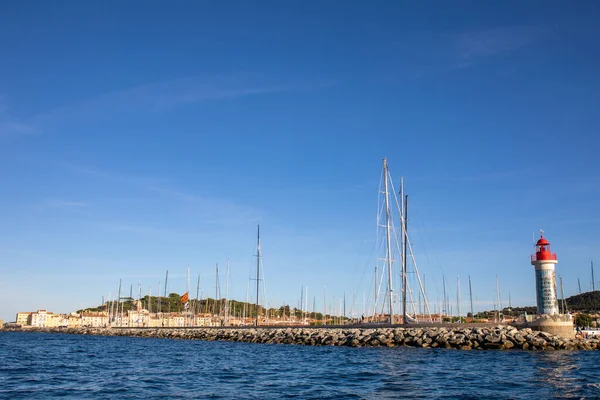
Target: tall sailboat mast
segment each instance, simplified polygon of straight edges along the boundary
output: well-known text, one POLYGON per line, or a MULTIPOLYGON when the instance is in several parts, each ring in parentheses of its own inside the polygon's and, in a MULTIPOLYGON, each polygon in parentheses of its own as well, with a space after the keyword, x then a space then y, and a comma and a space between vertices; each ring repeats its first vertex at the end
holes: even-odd
POLYGON ((257 232, 257 255, 256 278, 256 302, 255 306, 256 310, 255 325, 258 326, 259 324, 259 293, 260 271, 260 262, 261 258, 260 241, 260 225, 258 225, 257 232))
POLYGON ((394 313, 393 300, 392 269, 391 249, 390 214, 389 202, 388 179, 388 170, 387 161, 385 157, 383 160, 384 186, 385 194, 385 201, 386 235, 386 240, 387 244, 386 253, 386 258, 388 269, 388 279, 389 301, 389 323, 393 324, 394 320, 393 317, 394 313))
POLYGON ((408 195, 405 195, 403 208, 404 212, 403 229, 404 236, 403 252, 404 256, 402 262, 402 277, 403 281, 402 285, 403 289, 402 296, 403 294, 403 324, 406 324, 407 320, 406 304, 407 286, 407 245, 408 241, 407 232, 408 226, 407 222, 408 220, 407 216, 408 208, 408 195))

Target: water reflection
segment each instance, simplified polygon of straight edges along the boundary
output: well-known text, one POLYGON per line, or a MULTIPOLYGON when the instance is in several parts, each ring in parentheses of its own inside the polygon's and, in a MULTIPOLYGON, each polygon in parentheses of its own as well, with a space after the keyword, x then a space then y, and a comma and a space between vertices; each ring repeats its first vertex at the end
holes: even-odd
POLYGON ((580 368, 580 363, 577 359, 577 353, 570 351, 549 351, 545 352, 534 353, 535 365, 534 381, 538 382, 539 386, 551 391, 556 395, 563 397, 581 397, 581 387, 585 384, 585 380, 577 373, 580 368))

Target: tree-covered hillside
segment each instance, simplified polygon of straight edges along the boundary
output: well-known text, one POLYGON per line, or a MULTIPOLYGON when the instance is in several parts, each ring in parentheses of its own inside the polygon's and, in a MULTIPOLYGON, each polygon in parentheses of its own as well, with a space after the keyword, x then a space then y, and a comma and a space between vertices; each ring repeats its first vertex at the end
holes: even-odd
MULTIPOLYGON (((146 296, 140 299, 141 304, 141 308, 146 309, 152 312, 160 312, 164 313, 185 311, 184 305, 181 301, 181 296, 176 293, 170 293, 168 297, 146 296)), ((194 299, 189 299, 189 310, 198 313, 202 313, 215 314, 219 315, 224 313, 226 301, 222 299, 216 301, 211 298, 198 300, 194 299)), ((76 312, 91 311, 101 311, 124 312, 137 309, 137 301, 129 297, 122 297, 120 303, 116 302, 107 302, 103 305, 83 309, 76 312)), ((250 318, 256 315, 256 306, 255 304, 231 300, 229 303, 229 315, 238 316, 246 316, 250 318)), ((270 308, 267 310, 263 307, 259 305, 259 314, 264 316, 268 313, 269 318, 285 318, 290 316, 290 306, 286 305, 278 308, 270 308)), ((305 317, 322 322, 323 317, 322 313, 318 312, 308 312, 305 317)), ((292 308, 291 311, 296 318, 302 318, 302 311, 298 309, 292 308)), ((334 317, 326 314, 326 319, 329 320, 334 317)))
MULTIPOLYGON (((566 308, 569 312, 596 313, 600 312, 600 291, 595 291, 591 292, 587 292, 569 297, 565 299, 566 303, 566 308)), ((524 307, 503 308, 502 315, 515 316, 523 315, 526 312, 531 315, 536 314, 537 310, 536 306, 528 306, 524 307)), ((496 312, 494 311, 486 311, 475 314, 475 318, 488 318, 493 317, 496 312)), ((558 299, 560 312, 562 312, 563 303, 561 299, 558 299)))
POLYGON ((595 313, 600 311, 600 290, 591 292, 587 292, 577 295, 566 298, 567 309, 572 312, 574 311, 581 312, 595 313))

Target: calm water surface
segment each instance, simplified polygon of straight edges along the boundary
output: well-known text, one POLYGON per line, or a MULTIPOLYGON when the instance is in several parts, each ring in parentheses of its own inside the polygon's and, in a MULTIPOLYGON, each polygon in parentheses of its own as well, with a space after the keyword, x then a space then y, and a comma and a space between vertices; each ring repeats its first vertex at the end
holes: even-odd
POLYGON ((2 332, 0 336, 0 398, 17 399, 74 398, 78 399, 115 398, 121 399, 198 398, 227 399, 251 398, 260 399, 285 398, 313 399, 354 398, 459 398, 463 399, 600 398, 600 352, 457 351, 432 349, 319 347, 116 337, 99 337, 57 334, 2 332))

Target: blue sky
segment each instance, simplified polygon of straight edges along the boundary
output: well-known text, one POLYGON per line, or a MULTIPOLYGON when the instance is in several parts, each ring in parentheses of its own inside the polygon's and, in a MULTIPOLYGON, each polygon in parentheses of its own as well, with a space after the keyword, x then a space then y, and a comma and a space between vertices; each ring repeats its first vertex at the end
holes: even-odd
POLYGON ((410 199, 410 225, 415 254, 432 302, 440 298, 442 274, 447 278, 454 299, 458 274, 466 297, 466 275, 471 275, 478 309, 492 309, 497 274, 505 304, 510 292, 513 305, 535 304, 533 269, 529 263, 532 232, 543 228, 559 257, 558 274, 563 276, 565 295, 577 294, 577 277, 586 291, 590 286, 589 261, 599 257, 600 183, 598 117, 600 85, 599 9, 595 2, 418 2, 179 2, 26 3, 4 2, 0 23, 0 318, 13 321, 15 312, 45 308, 61 313, 98 304, 103 296, 116 292, 118 281, 154 290, 169 269, 169 292, 185 292, 185 270, 189 264, 194 281, 200 272, 202 292, 214 293, 214 266, 231 260, 230 297, 244 300, 255 251, 256 224, 260 223, 268 301, 297 304, 303 284, 320 310, 325 284, 328 298, 367 294, 372 282, 379 177, 382 157, 387 157, 396 182, 404 175, 410 199))

